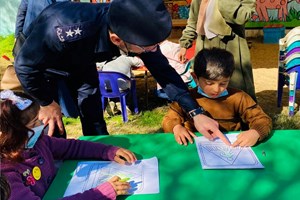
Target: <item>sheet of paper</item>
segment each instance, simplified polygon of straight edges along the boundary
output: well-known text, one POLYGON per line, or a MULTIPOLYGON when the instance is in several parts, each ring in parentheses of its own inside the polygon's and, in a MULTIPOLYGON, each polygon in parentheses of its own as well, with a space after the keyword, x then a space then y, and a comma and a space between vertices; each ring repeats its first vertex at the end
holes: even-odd
POLYGON ((128 182, 130 183, 131 187, 129 194, 150 194, 159 193, 159 182, 158 165, 158 161, 156 157, 148 159, 138 160, 135 164, 129 165, 122 165, 115 162, 109 161, 87 161, 79 162, 72 178, 65 192, 64 197, 72 195, 77 193, 81 193, 89 189, 93 188, 115 176, 118 176, 122 179, 128 178, 128 182))
MULTIPOLYGON (((231 147, 224 144, 219 138, 214 141, 210 141, 202 136, 196 138, 195 141, 197 148, 201 164, 203 169, 239 169, 260 168, 264 168, 253 151, 251 147, 231 147)), ((238 134, 227 134, 226 136, 230 141, 231 143, 235 141, 238 134)))

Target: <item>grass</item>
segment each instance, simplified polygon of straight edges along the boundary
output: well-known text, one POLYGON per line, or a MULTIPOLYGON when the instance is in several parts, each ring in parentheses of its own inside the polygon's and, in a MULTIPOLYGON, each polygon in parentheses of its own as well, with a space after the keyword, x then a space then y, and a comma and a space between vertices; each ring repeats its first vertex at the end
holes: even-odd
MULTIPOLYGON (((161 123, 162 119, 168 108, 168 106, 166 105, 154 109, 151 111, 142 111, 136 115, 128 115, 129 120, 127 123, 123 123, 122 116, 118 115, 110 117, 105 113, 104 117, 106 122, 109 133, 114 135, 121 134, 137 134, 156 133, 163 132, 161 127, 161 123)), ((77 138, 83 135, 82 134, 79 117, 78 119, 66 118, 65 116, 63 119, 68 135, 68 137, 73 138, 77 138)))
MULTIPOLYGON (((162 119, 168 108, 168 104, 166 100, 159 99, 153 95, 153 93, 149 92, 149 104, 147 107, 145 104, 145 96, 144 79, 137 79, 137 91, 138 101, 140 112, 138 115, 129 115, 129 120, 127 123, 123 123, 121 115, 110 117, 105 114, 105 121, 106 121, 108 130, 110 134, 136 134, 157 133, 162 132, 161 123, 162 119)), ((300 117, 299 112, 294 116, 290 118, 287 114, 287 110, 279 113, 273 113, 272 108, 263 108, 264 110, 269 111, 268 115, 272 118, 273 122, 273 129, 300 129, 300 117)), ((82 136, 80 121, 79 119, 63 118, 67 133, 69 138, 77 138, 82 136)), ((11 52, 14 41, 14 36, 9 36, 7 37, 0 37, 0 57, 3 55, 7 55, 8 57, 12 58, 11 52)), ((156 83, 152 77, 148 81, 149 88, 156 88, 156 83)), ((2 60, 0 59, 0 73, 4 70, 6 66, 5 64, 1 64, 2 60)))
POLYGON ((14 42, 14 36, 12 35, 8 35, 10 36, 4 37, 0 36, 0 54, 1 56, 5 55, 11 58, 12 58, 12 50, 14 42))
POLYGON ((273 129, 276 130, 293 129, 300 129, 300 117, 299 115, 295 115, 292 117, 287 116, 287 114, 279 114, 272 117, 273 125, 273 129))

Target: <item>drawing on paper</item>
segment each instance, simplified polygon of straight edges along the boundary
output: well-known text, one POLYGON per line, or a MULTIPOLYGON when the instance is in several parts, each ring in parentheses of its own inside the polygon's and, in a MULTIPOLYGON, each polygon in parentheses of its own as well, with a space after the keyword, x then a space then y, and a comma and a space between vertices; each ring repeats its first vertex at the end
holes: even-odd
MULTIPOLYGON (((253 151, 250 147, 235 147, 235 148, 225 145, 222 141, 218 139, 215 141, 209 141, 203 137, 197 137, 196 140, 196 144, 201 164, 203 169, 228 169, 241 168, 239 169, 246 168, 264 168, 258 159, 253 151)), ((235 141, 236 134, 231 134, 227 136, 231 142, 235 141)))
POLYGON ((122 179, 127 179, 131 186, 131 189, 127 192, 130 194, 144 194, 159 193, 158 167, 158 163, 157 158, 151 158, 138 161, 132 165, 122 165, 115 162, 107 161, 89 161, 79 162, 69 185, 65 192, 64 196, 69 196, 77 193, 81 193, 92 188, 96 187, 112 178, 114 176, 118 176, 122 179))
POLYGON ((93 188, 107 181, 114 176, 118 176, 122 179, 125 178, 129 178, 129 181, 132 187, 129 193, 138 192, 143 190, 143 182, 144 182, 142 177, 143 175, 141 167, 141 165, 136 165, 135 170, 121 169, 118 167, 117 163, 103 164, 92 162, 94 163, 81 163, 76 171, 78 172, 87 170, 87 174, 85 178, 86 179, 82 179, 82 183, 83 187, 81 192, 83 192, 91 188, 93 188))

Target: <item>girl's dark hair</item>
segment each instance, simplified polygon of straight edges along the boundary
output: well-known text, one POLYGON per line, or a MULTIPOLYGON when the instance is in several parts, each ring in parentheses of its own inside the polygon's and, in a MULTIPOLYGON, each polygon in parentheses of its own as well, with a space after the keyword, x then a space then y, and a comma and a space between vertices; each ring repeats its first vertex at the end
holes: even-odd
POLYGON ((3 200, 8 200, 10 196, 11 192, 11 189, 9 184, 5 176, 1 173, 0 180, 0 190, 1 196, 0 196, 1 198, 0 199, 3 200))
POLYGON ((12 161, 21 161, 22 159, 21 155, 26 143, 28 139, 28 131, 32 130, 25 126, 38 115, 39 107, 38 103, 35 102, 32 97, 23 93, 18 92, 18 93, 15 92, 16 95, 25 98, 32 100, 33 102, 29 107, 24 110, 19 110, 17 106, 10 100, 0 100, 0 153, 1 159, 6 159, 12 161))
POLYGON ((223 78, 227 78, 231 76, 234 70, 234 58, 232 54, 228 51, 224 49, 216 48, 212 48, 210 49, 203 49, 199 51, 195 58, 194 65, 194 72, 198 78, 200 77, 211 80, 219 80, 223 78))

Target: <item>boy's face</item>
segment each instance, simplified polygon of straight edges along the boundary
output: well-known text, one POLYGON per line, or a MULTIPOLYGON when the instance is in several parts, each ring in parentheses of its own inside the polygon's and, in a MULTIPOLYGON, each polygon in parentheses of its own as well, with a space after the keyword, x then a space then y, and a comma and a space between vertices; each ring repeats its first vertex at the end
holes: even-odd
POLYGON ((218 98, 221 93, 227 88, 230 80, 230 77, 226 78, 223 78, 219 80, 211 80, 200 77, 199 80, 199 85, 206 95, 207 95, 211 98, 218 98))

